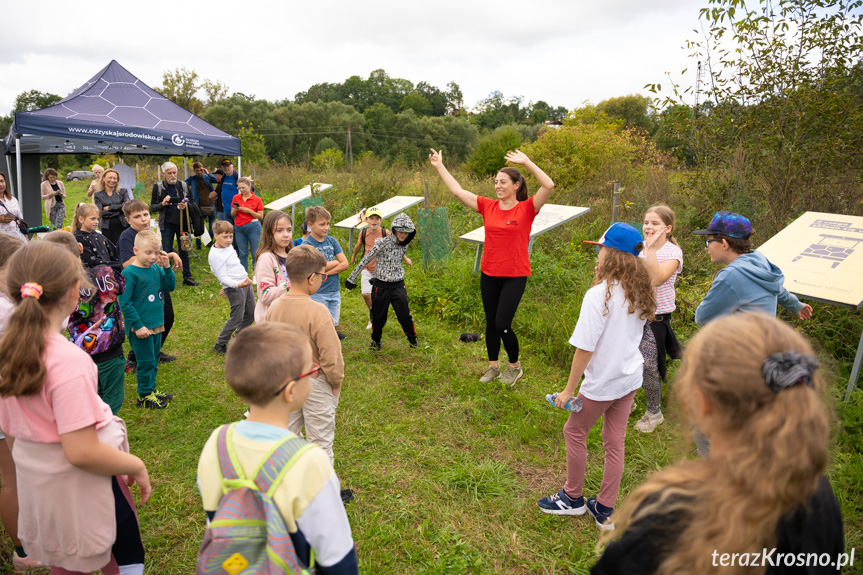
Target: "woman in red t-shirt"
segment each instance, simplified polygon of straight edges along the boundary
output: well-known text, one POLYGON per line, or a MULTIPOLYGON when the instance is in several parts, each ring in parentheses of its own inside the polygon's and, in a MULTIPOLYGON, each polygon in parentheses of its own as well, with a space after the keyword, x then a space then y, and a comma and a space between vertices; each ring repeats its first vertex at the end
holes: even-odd
POLYGON ((518 359, 520 345, 511 325, 525 288, 527 276, 531 275, 528 247, 533 220, 549 198, 555 183, 521 151, 508 152, 505 157, 507 162, 524 165, 539 182, 541 189, 532 197, 528 197, 527 183, 517 168, 504 167, 497 174, 494 181, 496 200, 477 195, 463 189, 445 167, 442 160, 442 151, 432 150, 429 158, 448 188, 459 201, 482 215, 485 229, 485 245, 481 265, 481 293, 486 319, 486 342, 489 364, 480 381, 486 384, 499 377, 503 383, 512 386, 524 374, 518 359), (501 374, 498 358, 502 340, 510 362, 508 368, 501 374))
POLYGON ((252 189, 252 182, 250 178, 242 177, 237 180, 237 186, 239 193, 234 196, 232 200, 231 215, 234 220, 235 235, 240 263, 248 272, 248 255, 252 255, 252 270, 254 268, 262 230, 261 222, 263 218, 264 209, 261 198, 255 195, 252 189))

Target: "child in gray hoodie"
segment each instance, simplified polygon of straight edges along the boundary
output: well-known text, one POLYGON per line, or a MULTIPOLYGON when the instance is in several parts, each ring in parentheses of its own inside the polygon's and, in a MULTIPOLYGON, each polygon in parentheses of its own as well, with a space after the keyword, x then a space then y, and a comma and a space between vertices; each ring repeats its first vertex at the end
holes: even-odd
POLYGON ((349 291, 357 287, 358 276, 368 263, 377 258, 374 276, 372 280, 372 341, 370 347, 374 349, 380 349, 382 332, 387 320, 389 305, 393 308, 411 347, 418 347, 417 338, 413 320, 409 310, 407 293, 404 282, 405 271, 402 265, 402 259, 409 265, 413 263, 405 255, 409 244, 416 235, 416 228, 407 214, 401 213, 394 218, 391 228, 392 233, 386 237, 378 239, 346 280, 345 285, 349 291))

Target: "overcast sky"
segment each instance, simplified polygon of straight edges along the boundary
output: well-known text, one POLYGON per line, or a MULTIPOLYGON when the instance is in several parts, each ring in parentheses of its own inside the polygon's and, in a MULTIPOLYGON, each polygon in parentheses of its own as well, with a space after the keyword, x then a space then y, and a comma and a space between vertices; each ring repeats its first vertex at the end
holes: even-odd
POLYGON ((389 76, 427 82, 444 90, 451 80, 460 85, 468 108, 498 89, 506 96, 523 96, 526 101, 543 100, 553 106, 574 107, 632 93, 648 94, 643 86, 648 83, 668 84, 667 71, 684 86, 693 84, 695 65, 682 45, 694 36, 699 8, 707 3, 697 0, 538 0, 518 2, 506 0, 468 0, 419 3, 377 0, 292 2, 264 0, 185 2, 154 0, 147 3, 33 0, 26 2, 2 2, 0 10, 0 114, 8 114, 18 93, 33 89, 66 96, 114 59, 153 88, 161 85, 163 72, 180 67, 195 70, 201 77, 221 81, 234 91, 270 100, 293 97, 317 82, 341 82, 353 74, 366 78, 372 70, 383 68, 389 76), (678 76, 687 67, 687 76, 678 76))

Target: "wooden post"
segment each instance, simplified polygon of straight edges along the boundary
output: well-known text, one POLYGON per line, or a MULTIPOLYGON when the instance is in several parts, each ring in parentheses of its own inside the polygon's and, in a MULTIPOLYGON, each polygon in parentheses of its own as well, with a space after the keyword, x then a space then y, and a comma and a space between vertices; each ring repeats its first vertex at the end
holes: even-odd
POLYGON ((612 216, 612 223, 618 222, 619 189, 620 186, 618 182, 613 182, 613 193, 612 216))
POLYGON ((136 182, 139 181, 140 181, 140 173, 139 164, 136 162, 135 166, 136 182))
POLYGON ((424 190, 424 206, 427 210, 429 208, 428 189, 428 180, 426 179, 423 184, 424 190))

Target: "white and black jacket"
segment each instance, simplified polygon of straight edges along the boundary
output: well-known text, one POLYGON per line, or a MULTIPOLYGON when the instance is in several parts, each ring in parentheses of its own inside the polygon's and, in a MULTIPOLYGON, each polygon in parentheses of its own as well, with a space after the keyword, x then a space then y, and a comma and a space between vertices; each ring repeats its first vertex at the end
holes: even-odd
POLYGON ((395 233, 391 233, 385 237, 376 240, 374 246, 367 252, 348 278, 347 282, 355 285, 361 272, 373 259, 377 258, 374 275, 374 279, 384 282, 395 282, 404 281, 405 271, 402 265, 402 260, 408 249, 408 245, 416 235, 416 228, 407 214, 401 213, 394 218, 390 229, 403 228, 411 230, 408 236, 403 242, 399 242, 395 233))

